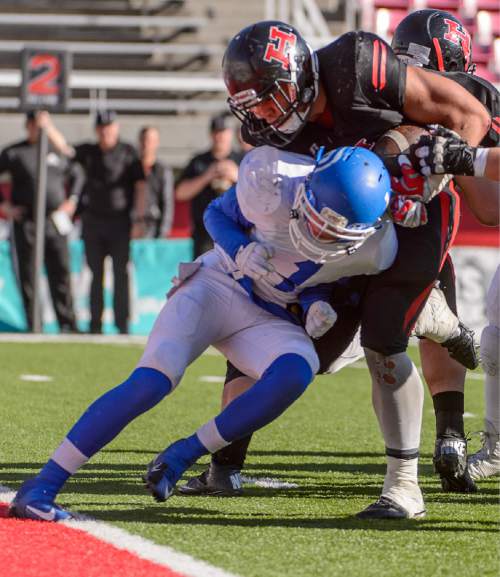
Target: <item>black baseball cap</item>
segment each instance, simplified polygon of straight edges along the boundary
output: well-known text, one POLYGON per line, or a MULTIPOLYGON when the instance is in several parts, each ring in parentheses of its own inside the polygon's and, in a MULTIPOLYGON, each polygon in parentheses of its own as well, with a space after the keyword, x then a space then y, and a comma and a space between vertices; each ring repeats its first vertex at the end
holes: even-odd
POLYGON ((222 113, 212 117, 210 124, 210 131, 213 132, 223 131, 232 127, 230 121, 230 115, 226 113, 222 113))
POLYGON ((117 115, 115 111, 111 110, 101 110, 97 112, 95 118, 95 125, 98 126, 108 125, 111 124, 117 120, 117 115))
POLYGON ((26 120, 27 122, 35 120, 39 111, 35 110, 31 110, 26 113, 26 120))

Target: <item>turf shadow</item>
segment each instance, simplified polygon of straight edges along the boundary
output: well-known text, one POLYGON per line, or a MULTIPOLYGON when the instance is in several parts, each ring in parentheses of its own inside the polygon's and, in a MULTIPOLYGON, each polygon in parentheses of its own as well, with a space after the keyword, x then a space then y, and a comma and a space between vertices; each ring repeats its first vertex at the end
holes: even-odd
POLYGON ((413 532, 424 531, 434 531, 454 533, 460 531, 491 533, 498 532, 498 524, 492 521, 475 521, 465 520, 461 521, 436 518, 429 518, 416 521, 412 520, 359 520, 352 516, 342 515, 317 518, 297 517, 289 518, 276 516, 276 517, 253 516, 249 518, 237 515, 231 516, 226 510, 223 515, 217 511, 200 508, 187 508, 168 505, 162 506, 148 507, 138 509, 116 510, 108 510, 96 509, 82 511, 83 513, 107 522, 159 524, 164 524, 184 526, 229 526, 247 528, 261 528, 265 527, 307 529, 367 531, 409 531, 413 532))

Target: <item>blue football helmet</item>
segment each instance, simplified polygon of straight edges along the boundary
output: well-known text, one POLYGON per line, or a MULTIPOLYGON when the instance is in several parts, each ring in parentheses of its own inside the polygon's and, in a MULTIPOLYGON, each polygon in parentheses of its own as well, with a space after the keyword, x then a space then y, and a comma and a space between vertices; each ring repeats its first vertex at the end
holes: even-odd
POLYGON ((356 147, 342 147, 332 151, 319 160, 315 168, 297 191, 290 217, 289 230, 292 242, 297 251, 309 260, 320 263, 331 262, 353 253, 381 226, 383 215, 387 208, 391 193, 390 176, 381 159, 368 149, 356 147))

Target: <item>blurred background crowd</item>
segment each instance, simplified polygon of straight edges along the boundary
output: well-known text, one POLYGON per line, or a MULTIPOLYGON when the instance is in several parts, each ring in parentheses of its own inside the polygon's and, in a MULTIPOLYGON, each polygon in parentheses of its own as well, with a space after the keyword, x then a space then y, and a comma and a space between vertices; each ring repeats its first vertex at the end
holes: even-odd
MULTIPOLYGON (((428 7, 444 9, 458 16, 472 33, 476 73, 494 83, 500 82, 500 3, 496 0, 254 0, 251 4, 229 0, 91 0, 5 0, 0 3, 0 112, 2 119, 0 138, 0 237, 7 245, 26 319, 23 329, 30 330, 33 299, 31 264, 34 246, 33 214, 36 184, 36 150, 40 127, 45 128, 49 139, 45 244, 45 264, 52 311, 59 331, 102 333, 105 308, 106 266, 112 270, 112 332, 129 333, 134 297, 130 276, 131 247, 136 240, 168 244, 172 271, 153 271, 165 278, 165 292, 178 260, 197 256, 212 246, 203 225, 202 214, 208 203, 237 180, 238 166, 246 150, 240 139, 237 122, 228 115, 220 69, 221 57, 229 39, 249 22, 275 18, 293 23, 316 49, 355 28, 370 29, 389 41, 396 26, 409 11, 428 7), (20 52, 30 46, 62 49, 72 54, 68 113, 51 115, 45 112, 25 115, 19 112, 20 52), (89 274, 86 286, 88 309, 84 316, 77 311, 71 243, 80 243, 89 274), (182 256, 176 239, 185 239, 182 256)), ((463 228, 465 244, 494 246, 490 232, 482 230, 465 214, 463 228)), ((19 330, 3 316, 0 282, 0 330, 19 330)), ((5 259, 0 261, 0 278, 7 266, 5 259)))

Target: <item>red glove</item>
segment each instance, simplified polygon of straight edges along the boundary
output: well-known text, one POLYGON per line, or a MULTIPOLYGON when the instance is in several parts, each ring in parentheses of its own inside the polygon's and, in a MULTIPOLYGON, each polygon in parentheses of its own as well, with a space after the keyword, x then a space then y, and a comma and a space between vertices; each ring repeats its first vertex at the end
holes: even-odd
POLYGON ((427 179, 413 168, 408 158, 404 155, 400 155, 398 158, 398 162, 400 166, 402 175, 401 177, 391 177, 391 186, 393 191, 400 195, 418 198, 424 202, 428 202, 430 199, 430 188, 427 179))
POLYGON ((427 224, 428 219, 425 204, 420 200, 410 198, 404 195, 395 195, 390 202, 390 211, 392 216, 393 222, 401 226, 412 228, 427 224))

